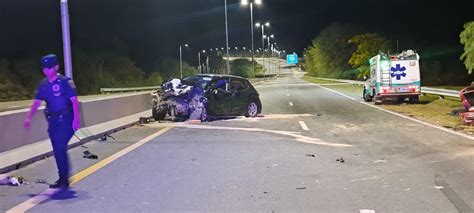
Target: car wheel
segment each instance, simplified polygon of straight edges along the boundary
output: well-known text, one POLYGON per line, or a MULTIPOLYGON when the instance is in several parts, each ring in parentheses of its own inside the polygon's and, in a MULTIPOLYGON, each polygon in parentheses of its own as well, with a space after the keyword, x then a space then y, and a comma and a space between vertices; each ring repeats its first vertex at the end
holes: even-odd
POLYGON ((372 96, 370 96, 370 95, 366 93, 366 89, 364 89, 363 93, 363 97, 364 101, 368 102, 372 101, 372 96))
POLYGON ((409 102, 412 104, 418 103, 419 102, 419 98, 417 97, 412 97, 414 98, 409 98, 409 102))
POLYGON ((152 111, 152 116, 156 122, 157 121, 164 120, 164 119, 166 116, 167 112, 167 108, 164 106, 153 106, 152 111))
POLYGON ((258 112, 258 106, 254 100, 250 102, 247 107, 246 117, 251 117, 253 118, 257 116, 258 112))

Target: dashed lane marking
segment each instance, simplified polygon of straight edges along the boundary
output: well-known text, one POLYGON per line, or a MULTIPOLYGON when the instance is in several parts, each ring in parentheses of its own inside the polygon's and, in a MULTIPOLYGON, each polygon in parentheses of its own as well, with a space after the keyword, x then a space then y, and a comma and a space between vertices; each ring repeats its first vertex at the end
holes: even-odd
POLYGON ((303 130, 308 131, 309 131, 309 129, 307 125, 306 125, 304 121, 299 121, 299 123, 303 130))

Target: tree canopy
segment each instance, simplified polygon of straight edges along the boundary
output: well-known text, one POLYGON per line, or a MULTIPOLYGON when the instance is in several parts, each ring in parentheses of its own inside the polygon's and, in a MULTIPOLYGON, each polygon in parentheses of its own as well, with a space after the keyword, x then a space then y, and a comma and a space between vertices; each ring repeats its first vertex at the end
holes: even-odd
POLYGON ((461 56, 461 60, 464 60, 464 63, 467 69, 468 69, 468 73, 471 74, 474 69, 474 21, 473 21, 466 23, 464 26, 464 30, 460 35, 460 41, 464 46, 464 52, 461 56))
POLYGON ((310 75, 317 76, 350 78, 355 74, 351 69, 348 63, 349 59, 355 48, 350 44, 347 41, 357 35, 361 30, 359 27, 348 24, 332 24, 322 30, 320 34, 313 40, 312 44, 305 53, 306 68, 310 75))

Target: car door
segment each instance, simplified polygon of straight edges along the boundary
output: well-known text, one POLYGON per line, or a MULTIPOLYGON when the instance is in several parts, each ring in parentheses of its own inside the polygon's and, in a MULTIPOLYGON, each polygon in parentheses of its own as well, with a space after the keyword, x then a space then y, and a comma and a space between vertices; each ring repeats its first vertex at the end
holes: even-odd
POLYGON ((246 112, 246 110, 249 100, 249 88, 244 79, 235 78, 231 78, 230 80, 230 84, 232 95, 231 113, 234 114, 241 114, 246 112))
POLYGON ((208 105, 207 109, 210 114, 219 115, 224 115, 228 114, 231 110, 231 99, 232 95, 230 91, 229 90, 230 86, 228 78, 219 78, 214 80, 211 84, 211 89, 209 90, 209 94, 207 95, 208 99, 208 105))

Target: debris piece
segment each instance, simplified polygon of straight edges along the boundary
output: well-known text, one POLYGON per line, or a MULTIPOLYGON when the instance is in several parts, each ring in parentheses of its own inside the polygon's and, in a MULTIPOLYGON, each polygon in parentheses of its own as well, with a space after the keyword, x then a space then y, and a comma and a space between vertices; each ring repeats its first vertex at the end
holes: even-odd
POLYGON ((365 209, 360 209, 359 212, 362 213, 375 213, 375 210, 365 209))
POLYGON ((342 158, 344 157, 341 157, 335 160, 338 161, 342 163, 343 163, 346 161, 342 158))
POLYGON ((114 140, 116 139, 112 136, 108 134, 104 134, 100 139, 97 140, 100 141, 107 141, 107 138, 112 138, 114 140))
POLYGON ((311 157, 317 157, 313 154, 307 154, 304 156, 311 157))
POLYGON ((42 179, 38 179, 34 181, 36 182, 34 183, 41 184, 50 185, 48 182, 42 179))
POLYGON ((7 176, 0 179, 0 185, 6 185, 15 186, 26 185, 30 184, 24 179, 26 178, 20 177, 14 177, 7 176))
POLYGON ((84 154, 83 158, 94 159, 98 159, 98 156, 89 152, 90 151, 84 151, 83 154, 84 154))
POLYGON ((265 191, 262 193, 266 194, 269 193, 265 191))
POLYGON ((305 187, 298 187, 295 189, 299 190, 303 190, 307 188, 305 187))
POLYGON ((87 146, 83 145, 80 146, 83 148, 89 148, 87 146))
POLYGON ((146 124, 150 123, 150 118, 148 117, 140 117, 139 120, 139 124, 146 124))
POLYGON ((434 186, 435 189, 444 189, 444 187, 442 186, 434 186))
POLYGON ((200 124, 201 122, 200 118, 199 120, 197 119, 192 119, 194 120, 189 120, 189 123, 192 124, 200 124))
POLYGON ((11 177, 10 180, 10 185, 15 186, 20 186, 21 184, 19 180, 15 177, 11 177))

